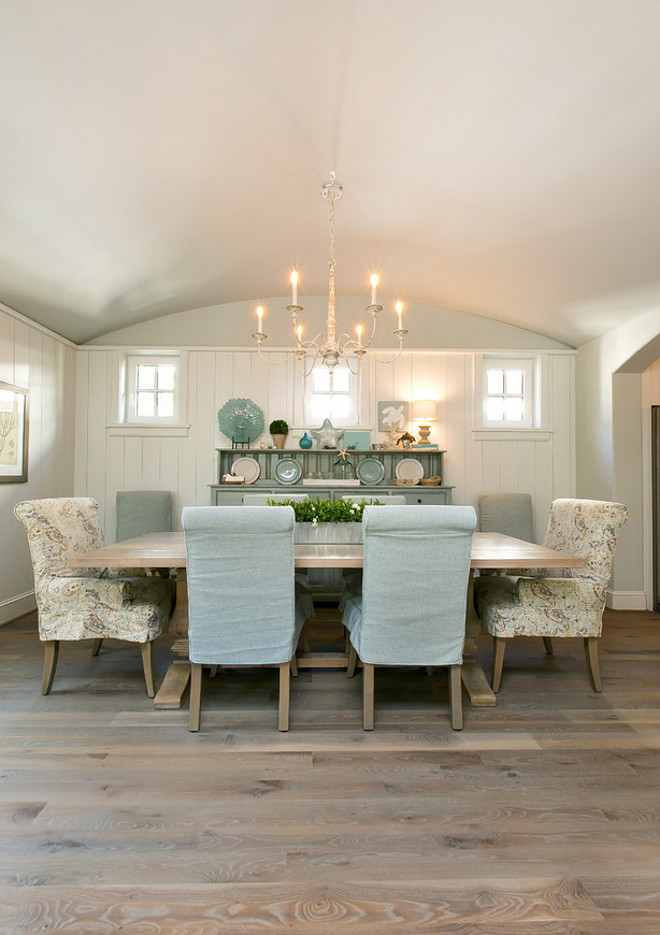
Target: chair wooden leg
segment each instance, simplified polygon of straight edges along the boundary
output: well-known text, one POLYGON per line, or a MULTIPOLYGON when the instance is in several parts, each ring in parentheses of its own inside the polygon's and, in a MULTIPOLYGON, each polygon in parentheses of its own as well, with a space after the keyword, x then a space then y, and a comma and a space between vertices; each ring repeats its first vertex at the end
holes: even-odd
POLYGON ((354 647, 350 643, 347 648, 348 652, 348 658, 346 674, 348 678, 352 678, 355 673, 357 662, 357 653, 354 647))
POLYGON ((505 647, 505 638, 494 637, 494 650, 492 676, 492 689, 494 693, 498 693, 500 689, 502 672, 505 647))
POLYGON ((552 639, 549 637, 542 637, 543 641, 545 650, 548 655, 553 656, 553 648, 552 639))
POLYGON ((191 663, 190 695, 189 708, 189 732, 196 732, 200 730, 201 710, 202 670, 202 665, 198 663, 191 663))
POLYGON ((449 667, 449 689, 451 716, 451 726, 453 730, 458 731, 463 729, 462 691, 461 674, 461 665, 453 665, 449 667))
POLYGON ((290 662, 290 673, 292 677, 298 677, 298 670, 296 654, 294 653, 290 662))
POLYGON ((304 624, 301 632, 299 640, 299 644, 298 649, 303 654, 309 654, 309 640, 307 624, 304 624))
POLYGON ((141 648, 144 674, 147 694, 149 698, 153 698, 155 694, 155 688, 153 670, 153 641, 149 641, 140 644, 141 648))
POLYGON ((92 652, 92 656, 97 656, 100 651, 104 639, 100 638, 93 641, 92 652))
POLYGON ((363 676, 363 730, 369 731, 374 729, 374 665, 362 662, 363 676))
POLYGON ((586 662, 591 684, 594 691, 598 693, 602 692, 602 684, 599 661, 598 648, 599 637, 588 637, 584 639, 584 643, 586 662))
POLYGON ((215 678, 217 673, 218 667, 219 666, 214 664, 209 667, 209 672, 210 678, 215 678))
POLYGON ((290 665, 288 662, 279 665, 279 697, 278 720, 278 731, 285 732, 289 730, 289 713, 290 691, 290 665))
POLYGON ((42 695, 47 695, 50 691, 52 686, 57 665, 59 649, 59 640, 52 640, 44 642, 44 663, 41 692, 42 695))

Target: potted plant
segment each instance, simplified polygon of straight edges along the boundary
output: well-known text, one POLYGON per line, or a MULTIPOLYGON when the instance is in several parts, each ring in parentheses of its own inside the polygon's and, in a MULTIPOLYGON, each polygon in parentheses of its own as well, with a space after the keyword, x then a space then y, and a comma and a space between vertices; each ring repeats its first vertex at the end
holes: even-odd
POLYGON ((282 419, 276 419, 271 422, 269 428, 273 441, 274 447, 283 450, 289 430, 289 427, 286 421, 282 419))
POLYGON ((383 505, 383 501, 365 497, 359 502, 341 499, 308 499, 303 501, 279 500, 268 500, 268 506, 291 506, 294 510, 296 526, 295 533, 295 541, 319 543, 328 542, 362 542, 362 516, 366 505, 383 505))

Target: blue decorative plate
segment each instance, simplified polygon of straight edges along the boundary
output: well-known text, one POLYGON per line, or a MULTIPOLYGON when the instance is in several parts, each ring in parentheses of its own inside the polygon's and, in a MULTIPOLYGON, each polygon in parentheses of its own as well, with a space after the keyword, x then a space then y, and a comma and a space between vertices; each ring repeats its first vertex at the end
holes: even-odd
POLYGON ((384 465, 379 459, 373 458, 365 458, 359 462, 356 468, 356 474, 361 483, 367 485, 375 485, 381 483, 385 475, 385 469, 384 465))
POLYGON ((273 476, 281 485, 292 485, 298 482, 302 475, 302 468, 299 462, 291 458, 283 458, 276 461, 273 467, 273 476))
POLYGON ((255 441, 264 430, 264 415, 262 410, 250 399, 241 398, 229 399, 218 412, 218 424, 221 432, 234 442, 244 444, 249 444, 255 441))

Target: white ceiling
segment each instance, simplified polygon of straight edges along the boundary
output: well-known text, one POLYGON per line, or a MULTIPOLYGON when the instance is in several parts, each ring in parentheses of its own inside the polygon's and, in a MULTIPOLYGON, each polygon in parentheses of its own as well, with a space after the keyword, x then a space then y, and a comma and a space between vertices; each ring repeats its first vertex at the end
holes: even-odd
POLYGON ((284 294, 291 265, 301 269, 301 296, 327 291, 327 206, 318 191, 333 168, 346 191, 337 208, 337 293, 367 296, 368 276, 374 269, 382 275, 382 297, 472 312, 520 325, 576 346, 660 304, 660 2, 656 0, 0 0, 0 301, 77 342, 137 322, 195 307, 284 294))

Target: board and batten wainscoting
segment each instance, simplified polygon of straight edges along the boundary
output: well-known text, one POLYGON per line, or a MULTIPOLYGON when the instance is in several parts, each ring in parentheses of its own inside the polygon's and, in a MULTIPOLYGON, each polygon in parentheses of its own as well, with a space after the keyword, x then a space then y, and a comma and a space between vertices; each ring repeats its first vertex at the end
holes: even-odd
MULTIPOLYGON (((173 528, 179 529, 182 506, 210 504, 210 485, 217 483, 217 449, 229 443, 217 428, 217 410, 231 397, 248 397, 262 407, 267 420, 282 415, 293 423, 298 375, 295 362, 277 367, 270 366, 253 351, 232 349, 188 349, 182 351, 184 381, 180 429, 117 428, 118 380, 124 352, 132 349, 120 347, 83 347, 78 350, 75 493, 96 497, 105 508, 103 519, 108 541, 113 539, 115 525, 114 504, 117 489, 167 489, 173 493, 173 528)), ((479 492, 530 492, 534 503, 537 540, 543 538, 552 499, 575 494, 574 410, 575 402, 574 351, 539 351, 543 361, 542 429, 519 432, 475 430, 475 370, 481 361, 481 351, 408 351, 392 364, 364 366, 362 388, 366 422, 362 427, 371 431, 372 441, 385 439, 376 432, 377 402, 383 399, 413 400, 423 388, 424 396, 437 399, 438 421, 432 425, 431 440, 445 450, 443 484, 453 486, 453 503, 476 505, 479 492)), ((293 426, 291 444, 296 445, 304 426, 293 426)))
POLYGON ((0 625, 32 610, 35 606, 32 567, 24 528, 13 516, 13 506, 21 500, 72 495, 73 487, 74 460, 76 347, 72 343, 0 304, 0 381, 27 389, 29 393, 28 474, 27 483, 0 483, 0 554, 2 558, 2 573, 0 577, 0 625))

